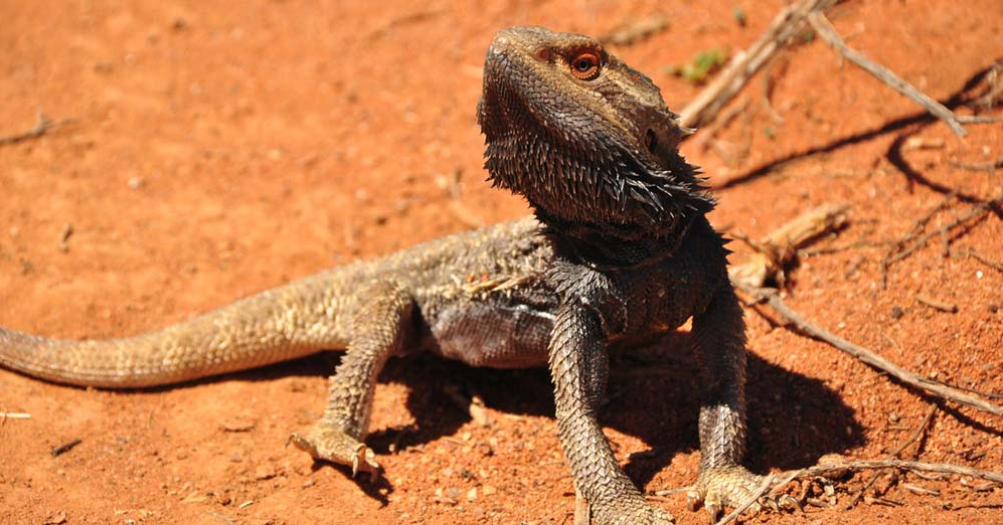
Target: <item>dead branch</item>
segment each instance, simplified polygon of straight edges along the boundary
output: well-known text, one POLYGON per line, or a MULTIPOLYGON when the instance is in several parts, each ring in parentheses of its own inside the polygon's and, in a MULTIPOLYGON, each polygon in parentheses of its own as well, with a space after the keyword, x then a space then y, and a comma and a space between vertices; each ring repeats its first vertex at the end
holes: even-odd
POLYGON ((1003 118, 990 116, 976 115, 957 115, 956 117, 958 121, 964 124, 989 124, 1003 122, 1003 118))
POLYGON ((82 443, 82 439, 79 438, 75 438, 67 442, 52 449, 50 453, 52 457, 57 457, 69 451, 81 443, 82 443))
POLYGON ((766 302, 787 322, 792 324, 799 332, 824 342, 875 368, 887 373, 903 383, 933 396, 943 398, 965 406, 985 411, 1003 417, 1003 407, 996 405, 954 389, 925 379, 902 368, 872 351, 845 340, 808 321, 798 313, 787 306, 776 289, 748 287, 733 281, 734 285, 753 297, 766 302))
MULTIPOLYGON (((901 453, 913 443, 917 441, 926 429, 932 419, 937 408, 935 404, 930 409, 926 416, 910 437, 898 446, 888 455, 886 459, 896 459, 900 453, 901 453)), ((881 471, 879 470, 872 475, 868 481, 852 499, 846 507, 847 510, 853 508, 866 493, 874 484, 880 475, 881 471)))
POLYGON ((887 288, 887 270, 891 265, 908 257, 913 253, 925 246, 928 240, 936 235, 945 235, 950 231, 966 222, 980 220, 996 207, 1003 201, 1003 194, 991 200, 983 202, 978 205, 967 214, 948 224, 919 236, 914 242, 905 249, 901 249, 932 217, 938 211, 944 207, 954 195, 953 193, 945 198, 943 202, 921 219, 910 233, 896 244, 896 247, 891 250, 881 262, 882 288, 887 288))
POLYGON ((1003 400, 1003 394, 996 394, 954 384, 951 384, 943 381, 932 379, 927 379, 924 381, 927 381, 943 385, 948 387, 975 394, 977 394, 990 399, 998 399, 1003 400))
POLYGON ((820 11, 832 5, 835 0, 803 0, 795 5, 785 8, 778 14, 760 37, 746 50, 738 52, 731 60, 726 68, 692 101, 684 107, 680 113, 679 124, 687 128, 697 127, 712 120, 724 105, 736 95, 748 81, 774 54, 782 44, 798 33, 805 25, 807 15, 813 12, 820 11))
POLYGON ((783 270, 792 260, 800 247, 826 233, 838 230, 845 226, 848 220, 847 213, 848 205, 826 204, 806 212, 757 241, 743 239, 756 250, 746 263, 732 267, 729 273, 732 281, 746 287, 761 287, 771 278, 782 280, 783 270))
POLYGON ((997 103, 1003 95, 1003 62, 995 62, 985 76, 986 87, 983 93, 980 97, 969 104, 970 106, 984 108, 989 108, 997 104, 997 103))
POLYGON ((787 471, 795 473, 794 479, 814 477, 836 472, 892 468, 907 471, 932 472, 942 474, 965 476, 982 479, 996 483, 1003 483, 1003 473, 994 472, 957 465, 942 463, 932 463, 894 459, 885 459, 881 460, 864 460, 828 463, 817 465, 794 471, 787 471))
POLYGON ((887 85, 901 94, 913 100, 935 116, 945 121, 952 131, 960 137, 966 136, 966 131, 951 110, 934 100, 903 80, 886 68, 873 62, 863 54, 849 47, 839 35, 823 13, 814 10, 807 15, 808 20, 811 25, 825 41, 844 57, 874 76, 887 85))
POLYGON ((919 495, 925 495, 940 496, 941 492, 935 489, 929 489, 915 485, 911 484, 903 484, 902 488, 919 495))
POLYGON ((994 160, 981 163, 973 164, 964 163, 952 159, 948 160, 949 164, 957 168, 970 171, 986 171, 994 175, 995 170, 1003 168, 1003 155, 994 160))
POLYGON ((55 124, 47 118, 45 114, 39 111, 36 118, 36 122, 32 129, 27 131, 7 136, 0 137, 0 146, 13 144, 40 137, 53 128, 55 124))
POLYGON ((916 294, 915 297, 916 301, 924 305, 939 311, 950 313, 957 313, 958 309, 957 305, 937 300, 922 294, 916 294))
POLYGON ((31 419, 31 414, 26 413, 6 412, 0 412, 0 427, 3 427, 8 419, 31 419))
POLYGON ((1003 263, 989 259, 983 256, 971 249, 954 250, 952 253, 956 255, 974 259, 991 268, 999 272, 1003 272, 1003 263))

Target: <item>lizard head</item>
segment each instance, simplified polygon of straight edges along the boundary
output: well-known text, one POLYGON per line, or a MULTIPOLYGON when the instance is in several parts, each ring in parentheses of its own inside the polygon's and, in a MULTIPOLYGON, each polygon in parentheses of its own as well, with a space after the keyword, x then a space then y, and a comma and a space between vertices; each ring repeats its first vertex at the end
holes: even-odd
POLYGON ((707 212, 714 202, 701 188, 699 173, 680 156, 677 147, 681 137, 690 131, 678 126, 677 116, 668 110, 659 90, 650 79, 605 51, 596 40, 577 34, 553 32, 543 28, 517 27, 499 31, 488 50, 484 70, 483 94, 478 106, 478 120, 486 137, 486 167, 494 184, 525 196, 545 223, 587 224, 615 232, 662 231, 672 227, 685 215, 707 212))

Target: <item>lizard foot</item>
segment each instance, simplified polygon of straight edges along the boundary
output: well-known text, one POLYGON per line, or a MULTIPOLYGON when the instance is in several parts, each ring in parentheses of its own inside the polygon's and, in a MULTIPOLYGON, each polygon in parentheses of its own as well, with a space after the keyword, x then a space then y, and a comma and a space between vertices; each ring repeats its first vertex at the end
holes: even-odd
MULTIPOLYGON (((687 507, 693 512, 701 503, 710 515, 711 523, 715 523, 725 507, 738 507, 752 497, 763 481, 763 477, 753 474, 741 466, 706 469, 701 472, 695 485, 687 493, 687 507)), ((778 502, 777 498, 763 497, 747 509, 754 514, 760 512, 765 505, 778 512, 781 506, 788 507, 799 507, 795 499, 783 494, 778 502)))
POLYGON ((363 443, 349 436, 340 430, 323 424, 318 424, 312 428, 308 435, 304 436, 298 433, 294 433, 288 438, 287 445, 291 443, 298 448, 307 452, 315 459, 322 460, 351 467, 353 479, 359 471, 367 472, 372 480, 378 479, 381 467, 375 460, 375 453, 363 443))
MULTIPOLYGON (((614 503, 611 508, 597 509, 592 509, 591 515, 593 525, 669 525, 675 523, 675 519, 669 512, 646 503, 636 506, 632 505, 628 508, 622 508, 614 503)), ((586 512, 580 514, 576 503, 575 525, 586 524, 590 513, 586 512)))

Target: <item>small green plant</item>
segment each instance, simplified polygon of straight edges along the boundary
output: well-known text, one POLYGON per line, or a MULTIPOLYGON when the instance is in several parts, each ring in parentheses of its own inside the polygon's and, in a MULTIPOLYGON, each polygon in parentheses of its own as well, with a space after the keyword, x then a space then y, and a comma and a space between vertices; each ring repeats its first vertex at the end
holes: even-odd
POLYGON ((717 71, 727 60, 727 52, 715 47, 708 51, 702 51, 697 54, 691 62, 676 66, 667 68, 669 73, 673 74, 695 84, 701 84, 707 81, 711 75, 717 71))
POLYGON ((741 6, 736 6, 733 11, 733 17, 737 24, 741 27, 745 27, 747 22, 746 14, 744 10, 741 6))

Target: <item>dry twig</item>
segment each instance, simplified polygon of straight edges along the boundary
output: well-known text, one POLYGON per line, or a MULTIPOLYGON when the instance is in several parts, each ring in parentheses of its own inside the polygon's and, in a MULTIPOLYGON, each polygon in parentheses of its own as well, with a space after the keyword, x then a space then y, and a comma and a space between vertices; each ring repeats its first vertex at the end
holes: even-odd
POLYGON ((849 207, 845 205, 827 204, 813 209, 799 216, 756 242, 746 238, 742 239, 756 250, 744 264, 732 267, 729 272, 732 281, 746 287, 761 287, 772 278, 783 281, 783 270, 795 256, 798 248, 826 233, 838 230, 845 226, 848 221, 847 212, 849 207))
POLYGON ((680 113, 679 125, 687 128, 696 127, 712 120, 720 110, 776 52, 782 44, 798 33, 805 24, 809 13, 822 10, 833 4, 835 0, 803 0, 795 5, 785 8, 777 15, 763 34, 746 50, 738 52, 731 60, 726 68, 692 101, 680 113))
POLYGON ((63 444, 52 449, 50 453, 52 457, 57 457, 69 451, 81 443, 83 439, 75 438, 63 444))
MULTIPOLYGON (((910 437, 888 454, 887 459, 896 459, 903 451, 920 438, 932 419, 937 408, 934 404, 925 417, 910 437)), ((874 484, 880 475, 881 471, 874 473, 868 481, 852 499, 846 507, 847 510, 853 508, 866 493, 874 484)))
POLYGON ((24 413, 0 412, 0 427, 4 426, 7 419, 30 419, 32 414, 24 413))
POLYGON ((1003 202, 1003 194, 991 200, 983 202, 978 205, 967 214, 948 224, 919 236, 912 244, 905 248, 901 249, 909 240, 913 238, 932 217, 937 212, 944 207, 954 197, 953 193, 944 198, 943 202, 918 221, 912 232, 897 243, 881 262, 881 274, 882 288, 887 288, 887 269, 893 264, 906 258, 916 251, 925 246, 928 240, 936 235, 945 236, 953 229, 970 221, 979 221, 1003 202))
POLYGON ((33 128, 27 131, 7 136, 0 137, 0 146, 13 144, 40 137, 53 128, 56 125, 48 119, 45 114, 39 111, 36 118, 36 123, 33 128))
POLYGON ((1003 483, 1003 473, 994 472, 957 465, 942 463, 932 463, 894 459, 886 459, 882 460, 864 460, 828 463, 816 465, 795 471, 795 478, 809 478, 835 472, 893 468, 907 471, 932 472, 941 474, 965 476, 982 479, 996 483, 1003 483))
POLYGON ((952 159, 948 160, 948 163, 953 166, 960 169, 972 171, 986 171, 994 175, 997 169, 1003 168, 1003 155, 994 160, 975 164, 964 163, 952 159))
POLYGON ((952 131, 957 135, 962 137, 966 135, 966 131, 951 110, 934 100, 903 80, 886 68, 873 62, 863 54, 849 47, 838 34, 825 15, 817 10, 807 15, 808 21, 817 32, 821 38, 825 40, 845 58, 860 67, 903 95, 908 97, 925 108, 933 115, 945 121, 952 131))
POLYGON ((916 294, 915 297, 916 301, 924 305, 939 311, 950 313, 957 313, 958 309, 957 305, 952 303, 948 303, 934 299, 922 294, 916 294))
POLYGON ((989 259, 983 256, 971 249, 963 249, 961 250, 957 250, 951 253, 961 256, 974 259, 991 268, 999 272, 1003 272, 1003 263, 989 259))
POLYGON ((786 321, 790 323, 800 332, 830 345, 873 367, 888 373, 903 383, 931 395, 949 400, 962 405, 992 413, 998 416, 1003 416, 1003 407, 988 402, 946 386, 930 381, 902 368, 872 351, 845 340, 810 322, 786 305, 777 290, 744 286, 733 281, 735 285, 753 297, 766 302, 786 321))

